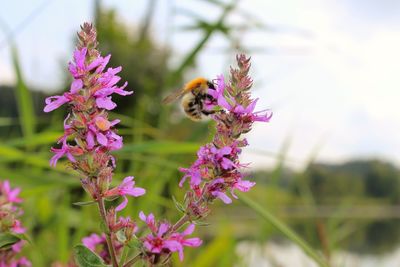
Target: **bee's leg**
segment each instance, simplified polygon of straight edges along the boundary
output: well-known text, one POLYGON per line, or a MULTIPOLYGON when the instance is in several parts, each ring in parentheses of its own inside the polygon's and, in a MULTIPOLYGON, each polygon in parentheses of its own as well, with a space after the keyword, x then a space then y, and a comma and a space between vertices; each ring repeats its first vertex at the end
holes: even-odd
POLYGON ((215 113, 218 111, 210 110, 211 111, 205 110, 200 111, 203 112, 201 113, 207 116, 215 113))

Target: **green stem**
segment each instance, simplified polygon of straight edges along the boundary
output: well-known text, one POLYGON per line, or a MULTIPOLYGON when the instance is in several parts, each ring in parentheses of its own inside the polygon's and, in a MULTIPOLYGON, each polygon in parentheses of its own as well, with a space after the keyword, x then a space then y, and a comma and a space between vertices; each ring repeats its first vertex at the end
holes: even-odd
POLYGON ((141 258, 142 254, 143 253, 140 253, 138 254, 131 259, 126 263, 122 266, 124 267, 128 267, 132 266, 135 263, 141 258))
POLYGON ((107 244, 111 259, 112 265, 114 267, 119 267, 117 260, 114 246, 112 240, 112 234, 109 228, 106 215, 106 211, 104 203, 104 199, 102 197, 98 196, 97 201, 101 217, 102 220, 107 229, 106 233, 106 238, 107 244))
POLYGON ((167 235, 171 233, 176 231, 177 230, 188 221, 190 220, 190 216, 186 214, 186 215, 183 216, 170 228, 171 229, 164 234, 167 235))
POLYGON ((129 247, 125 244, 124 248, 123 249, 122 255, 120 259, 119 264, 121 266, 123 266, 125 262, 128 255, 129 249, 129 247))

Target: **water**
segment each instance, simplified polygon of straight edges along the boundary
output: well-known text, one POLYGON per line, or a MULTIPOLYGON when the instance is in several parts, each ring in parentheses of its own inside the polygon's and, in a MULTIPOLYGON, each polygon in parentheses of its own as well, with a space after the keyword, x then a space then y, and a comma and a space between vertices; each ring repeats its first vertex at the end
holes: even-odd
MULTIPOLYGON (((251 267, 318 267, 301 249, 294 245, 290 244, 278 244, 273 242, 269 242, 263 246, 258 243, 246 242, 240 242, 236 249, 237 253, 242 259, 242 263, 236 267, 250 266, 251 267)), ((342 251, 334 252, 332 256, 332 267, 400 267, 400 247, 389 253, 377 256, 378 255, 363 255, 342 251)))

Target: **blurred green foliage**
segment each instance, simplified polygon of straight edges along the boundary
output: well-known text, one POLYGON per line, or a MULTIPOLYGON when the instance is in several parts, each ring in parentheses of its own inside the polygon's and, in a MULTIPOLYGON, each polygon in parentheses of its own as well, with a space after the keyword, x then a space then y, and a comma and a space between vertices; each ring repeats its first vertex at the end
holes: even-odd
MULTIPOLYGON (((101 50, 104 54, 112 53, 110 67, 123 66, 122 81, 128 81, 128 87, 135 92, 133 96, 117 99, 118 108, 111 116, 122 120, 119 133, 124 136, 124 149, 115 153, 119 163, 114 183, 129 175, 135 175, 137 184, 147 189, 147 196, 131 200, 124 213, 136 218, 140 208, 145 212, 153 212, 158 217, 167 217, 174 221, 178 216, 170 196, 182 199, 183 191, 176 186, 180 178, 178 167, 189 165, 193 160, 198 147, 209 139, 212 126, 183 119, 173 106, 161 106, 161 98, 169 91, 180 87, 189 70, 193 70, 197 58, 213 34, 222 33, 230 41, 233 28, 226 21, 226 17, 235 10, 237 0, 225 5, 218 1, 204 1, 220 11, 220 16, 214 21, 204 21, 195 16, 193 29, 202 37, 175 67, 169 65, 173 49, 161 45, 151 32, 151 12, 135 30, 121 22, 116 12, 97 6, 95 18, 101 50)), ((92 232, 99 232, 97 210, 90 206, 78 207, 70 203, 89 200, 80 186, 78 176, 61 162, 56 168, 50 168, 48 162, 51 156, 49 149, 62 134, 62 122, 66 112, 63 108, 51 114, 43 114, 44 94, 28 91, 19 67, 18 54, 14 49, 14 61, 17 83, 14 88, 1 87, 0 108, 0 178, 10 179, 13 186, 21 186, 25 212, 23 221, 33 242, 25 250, 26 256, 32 260, 34 266, 48 266, 56 262, 65 264, 70 260, 72 248, 85 236, 92 232)), ((287 141, 277 155, 277 164, 275 170, 254 172, 250 175, 257 181, 257 185, 248 195, 282 220, 294 227, 302 237, 323 253, 326 258, 337 248, 350 249, 361 252, 382 252, 393 248, 399 243, 400 231, 397 220, 387 217, 351 218, 343 216, 346 209, 356 205, 399 205, 399 171, 390 165, 376 161, 347 163, 341 166, 312 164, 303 172, 294 172, 284 168, 285 154, 289 146, 287 141), (317 208, 322 205, 334 205, 328 217, 319 215, 317 208), (305 216, 297 217, 288 207, 302 205, 305 216)), ((185 249, 185 260, 183 264, 174 256, 174 266, 232 266, 239 261, 235 252, 237 242, 244 240, 264 242, 270 239, 281 240, 282 236, 270 222, 259 219, 251 206, 238 202, 228 206, 217 203, 209 219, 211 226, 198 228, 199 236, 204 237, 206 242, 202 249, 185 249)), ((285 233, 286 237, 295 241, 291 233, 285 233)), ((157 1, 149 1, 149 5, 155 5, 157 1)), ((281 227, 279 219, 276 226, 281 227)))

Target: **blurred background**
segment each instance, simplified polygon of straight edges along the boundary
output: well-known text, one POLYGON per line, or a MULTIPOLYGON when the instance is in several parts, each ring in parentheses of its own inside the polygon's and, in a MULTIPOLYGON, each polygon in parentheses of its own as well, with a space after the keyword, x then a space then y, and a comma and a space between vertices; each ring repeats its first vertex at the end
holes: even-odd
MULTIPOLYGON (((42 112, 46 95, 60 94, 68 88, 71 80, 67 71, 67 63, 71 58, 80 24, 88 20, 96 24, 102 54, 112 53, 110 66, 123 66, 122 77, 135 92, 133 96, 116 99, 119 106, 111 116, 122 120, 119 131, 124 137, 125 148, 115 153, 118 163, 115 183, 127 175, 135 175, 138 185, 147 188, 147 196, 132 200, 124 212, 134 217, 142 210, 173 219, 179 218, 170 196, 182 199, 183 191, 176 186, 181 176, 177 168, 191 163, 199 146, 210 139, 211 123, 193 123, 184 117, 178 106, 161 106, 161 99, 170 91, 180 87, 186 81, 198 76, 213 78, 222 73, 227 75, 237 53, 243 52, 252 57, 252 76, 254 80, 254 97, 259 97, 258 109, 271 109, 274 114, 271 123, 255 125, 248 137, 250 145, 243 153, 242 161, 252 163, 249 174, 258 185, 247 195, 292 228, 334 266, 398 266, 400 261, 400 127, 398 63, 400 59, 400 2, 388 0, 380 1, 323 1, 309 0, 289 1, 238 0, 138 1, 18 0, 7 2, 0 11, 0 179, 10 179, 13 186, 22 186, 25 211, 23 221, 33 242, 24 252, 35 266, 54 266, 67 263, 71 257, 71 248, 89 233, 99 231, 96 210, 91 207, 78 207, 70 204, 87 198, 80 187, 78 176, 61 163, 55 168, 49 168, 50 148, 61 134, 65 108, 47 115, 42 112)), ((303 251, 245 204, 237 200, 232 206, 216 204, 209 220, 210 226, 200 228, 198 234, 206 240, 201 249, 186 249, 187 255, 183 264, 174 257, 174 266, 318 266, 303 251)))

